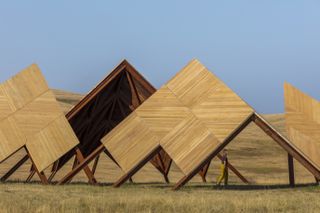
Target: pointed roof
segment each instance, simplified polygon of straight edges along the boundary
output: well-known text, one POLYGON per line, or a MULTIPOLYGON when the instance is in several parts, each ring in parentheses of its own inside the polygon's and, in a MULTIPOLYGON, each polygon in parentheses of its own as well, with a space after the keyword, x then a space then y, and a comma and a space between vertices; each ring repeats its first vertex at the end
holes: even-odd
POLYGON ((320 102, 306 94, 301 91, 290 84, 285 82, 284 87, 285 107, 285 111, 286 127, 288 136, 292 143, 293 143, 315 164, 320 168, 320 102))
POLYGON ((78 141, 72 130, 52 92, 49 88, 37 65, 33 64, 10 79, 0 85, 0 161, 4 160, 20 148, 26 146, 34 164, 40 172, 49 166, 60 157, 78 144, 78 141))
POLYGON ((102 140, 106 147, 118 162, 123 170, 128 172, 139 162, 153 149, 160 145, 170 156, 184 174, 188 174, 196 166, 220 143, 249 116, 255 111, 234 93, 215 76, 209 71, 197 60, 192 60, 188 65, 137 109, 135 114, 123 122, 102 140), (140 124, 143 129, 143 136, 136 131, 140 124), (115 147, 116 143, 121 143, 121 146, 115 147), (128 147, 130 143, 130 149, 123 149, 123 147, 128 147))
POLYGON ((130 116, 101 140, 105 146, 114 157, 126 174, 118 180, 115 186, 122 184, 126 179, 137 171, 160 147, 169 155, 186 176, 176 185, 177 189, 191 178, 207 163, 215 156, 241 131, 252 121, 253 121, 291 154, 295 157, 319 177, 320 173, 298 152, 294 146, 260 116, 245 102, 234 92, 197 60, 193 60, 155 93, 145 102, 130 116))
MULTIPOLYGON (((80 142, 79 147, 85 158, 102 143, 99 140, 121 122, 125 118, 138 106, 142 103, 152 94, 157 90, 126 60, 124 60, 113 70, 92 90, 76 105, 68 112, 66 116, 70 123, 80 142)), ((59 161, 58 169, 71 159, 74 154, 70 152, 63 156, 59 161)))

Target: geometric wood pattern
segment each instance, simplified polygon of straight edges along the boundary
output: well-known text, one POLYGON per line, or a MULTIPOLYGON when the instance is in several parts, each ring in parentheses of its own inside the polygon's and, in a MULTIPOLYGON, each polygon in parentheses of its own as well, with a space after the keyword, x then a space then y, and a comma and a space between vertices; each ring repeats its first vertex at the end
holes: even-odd
POLYGON ((198 60, 193 60, 170 81, 167 84, 168 86, 179 99, 183 103, 190 108, 197 118, 201 120, 221 142, 251 114, 253 113, 253 109, 211 72, 204 67, 198 60))
MULTIPOLYGON (((101 145, 101 138, 106 135, 124 119, 133 112, 136 108, 153 94, 156 90, 130 63, 125 60, 123 60, 118 66, 77 104, 66 116, 80 142, 79 147, 85 158, 88 156, 101 145)), ((165 167, 169 165, 170 161, 166 153, 161 152, 160 160, 156 157, 150 161, 160 172, 164 173, 164 172, 159 161, 162 160, 165 167)), ((56 169, 59 170, 64 164, 70 160, 73 155, 71 151, 60 158, 56 169)))
POLYGON ((46 82, 37 65, 33 64, 10 79, 0 85, 0 138, 1 142, 0 161, 4 160, 20 148, 25 145, 33 161, 39 172, 42 171, 55 161, 62 155, 77 145, 78 141, 63 114, 53 94, 49 89, 46 82))
POLYGON ((284 87, 285 107, 285 111, 286 127, 288 136, 292 143, 297 147, 320 169, 320 102, 316 100, 289 84, 285 82, 284 87))
POLYGON ((116 161, 121 167, 123 171, 128 172, 132 167, 138 163, 152 150, 153 150, 159 146, 159 140, 153 133, 148 126, 144 120, 139 117, 135 111, 134 111, 125 119, 129 125, 126 125, 126 123, 121 123, 117 128, 120 134, 107 134, 103 141, 111 141, 106 146, 107 150, 112 154, 116 161), (143 144, 143 147, 138 145, 143 144))
MULTIPOLYGON (((136 114, 145 125, 149 132, 153 132, 152 136, 158 138, 159 144, 169 155, 185 175, 188 175, 194 167, 198 166, 215 148, 219 144, 253 112, 253 109, 244 102, 209 71, 197 60, 193 60, 184 68, 171 80, 148 99, 136 110, 136 114)), ((120 158, 119 154, 113 148, 117 138, 129 138, 137 133, 133 131, 132 126, 134 126, 133 121, 129 119, 125 119, 121 124, 121 128, 115 128, 110 132, 108 136, 102 139, 103 143, 116 160, 120 158)), ((138 143, 133 139, 125 141, 122 147, 133 146, 137 146, 133 149, 125 152, 127 157, 136 156, 142 150, 145 155, 140 157, 140 163, 146 156, 145 147, 150 146, 150 140, 142 140, 138 143)), ((120 166, 127 172, 139 164, 135 162, 128 165, 120 163, 120 166)), ((152 147, 154 147, 154 142, 152 139, 152 147)), ((150 148, 149 153, 153 152, 150 148)))

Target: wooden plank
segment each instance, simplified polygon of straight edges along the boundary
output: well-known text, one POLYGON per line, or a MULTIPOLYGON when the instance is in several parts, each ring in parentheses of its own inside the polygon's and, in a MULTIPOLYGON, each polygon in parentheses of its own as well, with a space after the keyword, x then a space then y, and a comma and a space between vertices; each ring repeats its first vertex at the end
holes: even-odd
POLYGON ((307 95, 288 83, 285 83, 284 87, 285 107, 285 116, 287 133, 290 140, 295 146, 299 149, 315 164, 320 168, 320 102, 307 95))
POLYGON ((3 112, 6 117, 1 116, 0 125, 0 162, 25 145, 28 153, 32 158, 34 165, 37 169, 38 175, 42 176, 44 183, 46 178, 43 176, 42 171, 56 160, 63 154, 78 144, 78 141, 64 115, 52 92, 49 89, 46 82, 37 65, 31 65, 13 77, 1 84, 0 89, 0 112, 3 112))
POLYGON ((44 127, 48 126, 54 120, 63 115, 62 111, 59 105, 54 96, 53 92, 48 90, 47 92, 36 98, 30 103, 26 105, 21 109, 19 111, 15 112, 13 116, 20 129, 26 137, 36 134, 41 131, 44 127))
POLYGON ((76 136, 72 130, 69 124, 64 115, 62 115, 44 128, 38 133, 32 136, 28 136, 28 140, 26 144, 28 150, 39 170, 39 171, 43 171, 45 169, 58 159, 64 154, 70 150, 78 144, 78 140, 76 136))
POLYGON ((41 73, 41 72, 37 65, 33 64, 20 72, 18 74, 4 82, 2 85, 3 86, 3 90, 6 94, 9 101, 10 101, 10 105, 14 106, 16 109, 20 109, 48 90, 49 89, 45 80, 41 73))
POLYGON ((289 153, 288 155, 288 166, 289 180, 289 184, 292 188, 293 187, 295 186, 295 182, 294 167, 294 163, 293 158, 289 153))
POLYGON ((107 149, 118 163, 123 170, 127 172, 139 162, 143 159, 148 152, 158 146, 160 140, 152 134, 148 127, 142 119, 138 117, 134 110, 128 117, 101 140, 107 149))
POLYGON ((219 142, 203 124, 193 115, 192 115, 186 119, 175 127, 172 131, 163 138, 160 143, 163 148, 171 157, 176 164, 181 170, 185 174, 190 173, 192 169, 202 161, 204 157, 208 155, 219 143, 219 142))
POLYGON ((23 158, 16 163, 6 174, 1 177, 0 181, 2 181, 2 182, 7 180, 12 174, 26 162, 29 158, 30 157, 26 154, 23 158))
POLYGON ((193 60, 171 80, 167 84, 168 88, 178 97, 180 101, 190 108, 197 118, 201 120, 211 131, 219 141, 223 141, 244 119, 253 112, 253 109, 234 92, 218 78, 213 74, 197 60, 193 60))
POLYGON ((21 132, 19 127, 12 116, 0 121, 0 162, 1 162, 6 159, 13 153, 25 145, 26 141, 26 137, 21 132))

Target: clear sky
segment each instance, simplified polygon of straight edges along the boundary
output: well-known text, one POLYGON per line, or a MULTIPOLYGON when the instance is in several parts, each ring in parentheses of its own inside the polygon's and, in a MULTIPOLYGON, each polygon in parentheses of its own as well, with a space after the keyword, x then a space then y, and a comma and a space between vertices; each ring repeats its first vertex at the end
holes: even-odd
POLYGON ((160 87, 193 58, 197 58, 261 113, 275 113, 283 111, 283 81, 289 82, 320 100, 320 0, 210 0, 206 1, 168 0, 156 1, 148 0, 142 1, 62 0, 50 1, 40 0, 12 1, 0 1, 0 81, 5 80, 30 64, 37 63, 41 68, 51 87, 82 93, 86 93, 94 86, 124 58, 128 59, 154 86, 160 87))

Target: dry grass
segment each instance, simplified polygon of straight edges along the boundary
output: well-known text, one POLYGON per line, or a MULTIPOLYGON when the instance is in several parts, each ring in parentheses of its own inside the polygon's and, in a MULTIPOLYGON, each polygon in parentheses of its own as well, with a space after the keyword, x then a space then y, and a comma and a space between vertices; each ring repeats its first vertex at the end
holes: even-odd
MULTIPOLYGON (((213 160, 208 173, 208 185, 202 185, 199 176, 193 178, 190 185, 177 192, 172 192, 168 186, 150 183, 163 183, 163 178, 151 164, 147 165, 133 177, 134 183, 149 183, 141 185, 128 185, 119 189, 114 189, 108 186, 102 187, 92 187, 82 184, 78 184, 60 187, 18 184, 0 184, 1 204, 0 212, 45 212, 58 212, 62 211, 73 212, 216 212, 270 212, 293 211, 316 212, 319 208, 319 187, 303 187, 295 189, 253 189, 252 186, 244 188, 235 188, 243 183, 234 175, 230 173, 230 181, 233 189, 223 190, 218 190, 212 187, 218 173, 218 160, 213 160)), ((287 155, 280 147, 255 126, 251 125, 228 146, 230 161, 244 176, 259 186, 284 184, 288 184, 287 163, 287 155)), ((96 176, 99 182, 108 183, 114 182, 122 175, 122 171, 103 154, 98 165, 96 176)), ((82 95, 55 90, 54 91, 65 112, 81 99, 82 95)), ((296 162, 295 167, 297 183, 313 183, 315 178, 296 162)), ((285 134, 283 114, 276 115, 265 115, 266 119, 270 122, 281 132, 285 134)), ((24 151, 20 151, 15 155, 0 165, 0 173, 4 174, 14 163, 24 155, 24 151)), ((11 177, 11 181, 25 180, 29 174, 30 162, 28 162, 11 177)), ((173 184, 184 176, 174 164, 168 176, 173 184)), ((71 169, 71 161, 62 171, 58 173, 55 180, 59 179, 71 169)), ((82 172, 73 181, 82 183, 88 181, 82 172)), ((33 180, 38 181, 37 176, 33 180)))
POLYGON ((119 189, 115 189, 108 186, 102 187, 96 187, 84 185, 53 186, 49 186, 18 184, 5 184, 0 186, 0 203, 2 207, 1 212, 182 212, 186 213, 190 212, 194 213, 201 212, 318 212, 320 205, 320 198, 318 195, 320 191, 320 187, 306 187, 293 189, 245 190, 236 190, 232 189, 220 190, 207 186, 190 186, 179 191, 175 192, 166 187, 157 184, 145 186, 139 185, 127 185, 119 189))

